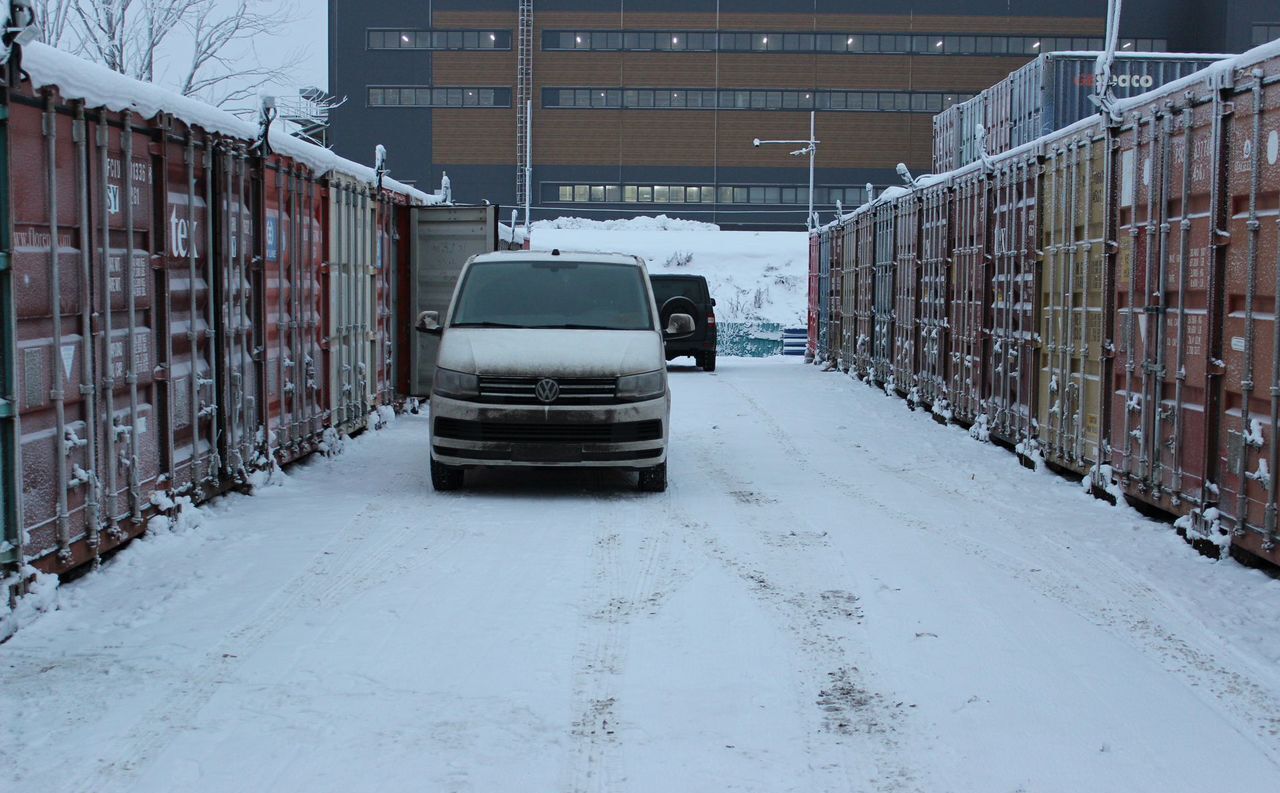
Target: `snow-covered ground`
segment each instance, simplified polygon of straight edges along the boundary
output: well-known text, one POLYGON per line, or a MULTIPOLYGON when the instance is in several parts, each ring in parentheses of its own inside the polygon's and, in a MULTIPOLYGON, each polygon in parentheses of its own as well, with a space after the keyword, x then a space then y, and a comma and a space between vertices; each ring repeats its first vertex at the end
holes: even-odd
POLYGON ((535 250, 564 250, 629 253, 644 257, 651 273, 687 273, 705 275, 717 303, 716 312, 719 322, 766 322, 790 326, 805 325, 807 298, 808 235, 804 232, 761 232, 721 231, 717 225, 658 216, 623 220, 597 221, 569 217, 533 223, 530 246, 535 250))
POLYGON ((17 791, 799 791, 1273 792, 1280 788, 1280 582, 1230 561, 1212 562, 1193 553, 1167 526, 1092 499, 1063 479, 1022 469, 1008 452, 981 444, 843 376, 777 358, 725 361, 714 375, 675 366, 671 489, 661 496, 635 493, 633 474, 476 474, 461 494, 435 495, 427 482, 425 417, 411 416, 290 471, 283 485, 206 507, 203 524, 136 543, 96 573, 60 588, 61 604, 0 648, 0 788, 17 791))

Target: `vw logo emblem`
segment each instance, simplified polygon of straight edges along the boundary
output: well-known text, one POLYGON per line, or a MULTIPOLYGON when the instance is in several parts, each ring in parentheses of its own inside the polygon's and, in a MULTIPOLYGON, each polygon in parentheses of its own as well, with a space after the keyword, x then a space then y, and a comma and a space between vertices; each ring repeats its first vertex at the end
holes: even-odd
POLYGON ((535 395, 542 403, 550 403, 556 400, 560 391, 560 387, 557 381, 549 378, 544 378, 537 382, 535 389, 535 395))

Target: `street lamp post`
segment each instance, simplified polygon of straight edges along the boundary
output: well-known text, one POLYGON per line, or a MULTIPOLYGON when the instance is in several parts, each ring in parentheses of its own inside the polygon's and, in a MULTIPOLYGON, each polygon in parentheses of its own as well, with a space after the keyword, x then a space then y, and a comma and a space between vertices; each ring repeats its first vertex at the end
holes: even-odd
POLYGON ((803 148, 789 152, 793 156, 809 156, 809 179, 808 210, 806 218, 806 225, 809 230, 814 229, 813 211, 815 162, 817 147, 820 142, 815 137, 815 112, 811 110, 810 119, 810 135, 808 140, 762 140, 758 138, 753 140, 753 144, 756 148, 762 145, 781 144, 790 145, 803 144, 803 148))

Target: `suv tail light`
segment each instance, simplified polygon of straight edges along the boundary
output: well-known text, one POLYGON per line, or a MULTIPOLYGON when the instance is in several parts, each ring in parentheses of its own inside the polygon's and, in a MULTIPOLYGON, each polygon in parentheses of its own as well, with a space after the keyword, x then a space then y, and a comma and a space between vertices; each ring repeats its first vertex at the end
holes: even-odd
POLYGON ((708 329, 715 329, 716 325, 716 318, 713 310, 708 310, 706 317, 706 325, 708 329))

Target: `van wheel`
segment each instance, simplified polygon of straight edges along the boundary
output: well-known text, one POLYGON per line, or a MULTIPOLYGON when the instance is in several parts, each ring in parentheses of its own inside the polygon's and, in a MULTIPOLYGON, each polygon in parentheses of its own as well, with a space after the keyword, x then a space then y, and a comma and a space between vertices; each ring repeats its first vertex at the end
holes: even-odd
POLYGON ((639 489, 644 492, 664 492, 667 487, 667 469, 666 462, 653 467, 641 470, 639 473, 639 489))
POLYGON ((462 487, 464 479, 464 469, 439 463, 433 458, 430 463, 430 469, 432 485, 435 491, 454 491, 462 487))
POLYGON ((701 365, 705 372, 714 372, 716 368, 716 352, 707 352, 702 355, 701 360, 701 365))

